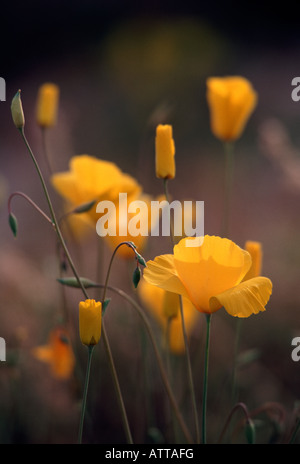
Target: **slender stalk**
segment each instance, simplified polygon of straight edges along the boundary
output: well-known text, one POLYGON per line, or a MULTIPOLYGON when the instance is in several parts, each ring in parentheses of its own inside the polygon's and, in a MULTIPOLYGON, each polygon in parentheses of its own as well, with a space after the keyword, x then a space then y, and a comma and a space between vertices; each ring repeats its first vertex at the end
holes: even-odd
MULTIPOLYGON (((24 128, 23 127, 19 129, 21 135, 30 155, 36 169, 41 182, 42 186, 49 208, 52 220, 54 224, 58 238, 65 252, 67 259, 78 284, 82 291, 85 298, 88 299, 89 297, 87 292, 79 276, 70 254, 63 237, 59 226, 45 181, 36 159, 34 155, 28 142, 24 132, 24 128)), ((130 438, 129 442, 131 443, 131 436, 128 430, 128 423, 124 406, 124 403, 122 398, 116 371, 110 349, 107 335, 104 324, 103 326, 102 335, 104 340, 104 344, 106 349, 114 383, 117 388, 118 401, 121 407, 121 412, 123 420, 126 418, 126 420, 124 424, 126 436, 130 438)))
POLYGON ((210 336, 211 316, 211 314, 208 314, 207 316, 206 314, 207 328, 206 340, 205 353, 204 377, 203 394, 203 402, 202 409, 203 407, 202 416, 202 443, 206 445, 206 423, 207 401, 207 397, 208 375, 209 353, 210 336))
POLYGON ((86 373, 85 379, 84 390, 83 394, 82 405, 80 421, 78 439, 78 443, 81 444, 82 442, 82 436, 84 419, 85 415, 86 405, 87 395, 89 382, 91 363, 93 351, 95 345, 90 345, 86 348, 88 348, 88 357, 86 373))
MULTIPOLYGON (((183 310, 183 304, 182 297, 183 296, 179 295, 180 309, 181 318, 183 335, 184 341, 187 366, 191 396, 193 408, 195 425, 196 431, 196 442, 199 443, 200 441, 200 431, 197 411, 197 407, 195 393, 193 377, 188 343, 183 310)), ((169 203, 168 179, 164 179, 164 192, 167 200, 169 203)), ((173 223, 171 219, 170 223, 171 241, 174 248, 174 244, 175 246, 174 233, 173 223)))
POLYGON ((229 222, 231 206, 231 198, 233 181, 234 169, 234 152, 233 147, 234 149, 233 143, 228 142, 224 144, 225 156, 225 173, 224 200, 223 215, 221 231, 221 237, 228 237, 229 231, 229 222))

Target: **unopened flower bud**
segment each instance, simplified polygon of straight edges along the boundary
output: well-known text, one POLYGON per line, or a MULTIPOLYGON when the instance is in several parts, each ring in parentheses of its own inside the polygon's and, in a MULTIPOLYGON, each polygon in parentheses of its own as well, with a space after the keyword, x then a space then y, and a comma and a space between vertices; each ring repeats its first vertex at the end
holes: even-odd
POLYGON ((19 129, 23 128, 25 124, 25 120, 23 110, 21 98, 21 90, 18 90, 18 91, 14 97, 13 97, 11 105, 11 110, 13 121, 16 127, 19 129))
POLYGON ((59 88, 56 84, 50 83, 44 83, 39 89, 38 94, 36 114, 37 122, 41 127, 51 127, 55 125, 57 117, 59 96, 59 88))
POLYGON ((158 125, 156 129, 155 149, 156 151, 156 175, 158 178, 169 179, 173 179, 175 176, 175 145, 174 141, 172 137, 172 125, 158 125))
POLYGON ((102 313, 102 306, 101 302, 97 302, 92 299, 87 299, 79 303, 79 329, 81 342, 85 345, 90 346, 95 345, 99 342, 101 335, 102 313))

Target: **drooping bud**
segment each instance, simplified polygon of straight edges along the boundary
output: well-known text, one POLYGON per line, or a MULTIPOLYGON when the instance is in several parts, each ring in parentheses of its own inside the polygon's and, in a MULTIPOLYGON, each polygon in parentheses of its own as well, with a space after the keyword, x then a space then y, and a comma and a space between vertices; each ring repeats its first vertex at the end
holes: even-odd
POLYGON ((22 129, 25 125, 25 119, 22 105, 21 96, 21 90, 18 90, 18 91, 15 95, 12 100, 11 106, 11 110, 13 121, 15 125, 18 129, 22 129))

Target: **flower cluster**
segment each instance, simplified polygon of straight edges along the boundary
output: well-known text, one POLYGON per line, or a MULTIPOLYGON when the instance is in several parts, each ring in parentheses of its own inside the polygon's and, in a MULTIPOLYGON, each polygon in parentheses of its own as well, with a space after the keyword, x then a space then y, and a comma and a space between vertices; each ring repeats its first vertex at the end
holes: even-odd
MULTIPOLYGON (((161 352, 187 361, 190 395, 195 398, 189 348, 189 342, 194 331, 206 324, 198 324, 202 317, 207 324, 203 397, 202 429, 202 441, 206 443, 206 412, 208 359, 211 316, 223 308, 230 315, 241 320, 264 311, 272 293, 273 284, 269 278, 261 275, 262 263, 262 243, 249 240, 243 247, 231 240, 229 234, 220 235, 187 236, 175 237, 173 227, 170 223, 170 247, 165 254, 154 255, 146 262, 141 254, 145 249, 147 238, 141 234, 136 236, 122 232, 130 219, 132 213, 123 210, 119 200, 121 194, 126 194, 129 202, 141 199, 149 205, 154 196, 143 190, 141 183, 114 163, 88 154, 77 155, 71 158, 68 170, 51 174, 52 186, 62 199, 64 213, 58 221, 41 171, 24 134, 25 119, 19 90, 12 102, 11 109, 14 123, 21 134, 39 174, 44 190, 50 213, 49 217, 30 199, 31 204, 54 226, 60 247, 68 264, 66 268, 72 270, 73 276, 61 276, 58 282, 81 290, 83 295, 78 304, 78 338, 88 349, 88 357, 80 423, 79 439, 81 443, 90 372, 91 354, 98 343, 103 338, 116 388, 128 443, 132 443, 132 437, 105 326, 107 306, 110 300, 106 296, 107 291, 115 292, 134 306, 142 317, 150 334, 160 371, 176 417, 187 440, 191 440, 190 435, 177 405, 160 357, 161 352), (115 222, 114 227, 116 234, 107 236, 102 240, 109 245, 112 255, 104 282, 81 277, 74 263, 63 234, 64 220, 68 220, 73 232, 78 236, 79 221, 95 230, 99 214, 97 207, 100 201, 109 201, 113 203, 116 214, 108 219, 115 222), (119 256, 135 262, 133 282, 132 296, 108 284, 114 258, 117 252, 119 256), (104 291, 102 297, 92 298, 89 293, 91 288, 104 291), (158 346, 152 328, 160 334, 158 346)), ((232 143, 242 135, 247 122, 257 103, 257 95, 248 79, 237 76, 223 78, 214 76, 207 80, 207 100, 210 112, 211 131, 223 144, 232 143)), ((68 318, 62 317, 66 325, 52 330, 47 344, 35 348, 32 352, 37 359, 48 363, 54 376, 60 379, 69 379, 73 374, 76 359, 68 335, 67 324, 68 318)), ((168 182, 176 178, 175 147, 172 124, 157 124, 153 146, 156 177, 163 181, 162 197, 169 201, 168 182)), ((39 88, 36 112, 36 120, 43 133, 56 125, 58 118, 58 109, 60 90, 55 84, 47 83, 39 88)), ((17 230, 15 218, 10 210, 9 220, 15 235, 17 230)), ((228 222, 229 201, 223 213, 228 222)), ((197 425, 195 442, 201 442, 197 425)), ((151 224, 151 218, 147 217, 147 224, 151 224)), ((196 426, 198 415, 195 410, 196 426)), ((231 186, 227 184, 228 192, 231 186)))

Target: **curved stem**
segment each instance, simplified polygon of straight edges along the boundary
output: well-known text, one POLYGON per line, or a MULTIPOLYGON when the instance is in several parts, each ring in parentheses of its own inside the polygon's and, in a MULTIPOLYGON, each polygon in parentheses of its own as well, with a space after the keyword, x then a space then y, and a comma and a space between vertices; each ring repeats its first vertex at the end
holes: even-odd
POLYGON ((210 335, 211 315, 212 314, 208 314, 207 316, 206 314, 207 326, 206 342, 205 353, 204 378, 203 393, 203 403, 202 408, 203 406, 202 417, 202 443, 206 445, 206 422, 207 400, 207 394, 208 374, 209 352, 210 335))
POLYGON ((241 402, 238 402, 231 411, 227 419, 220 436, 218 443, 220 443, 230 422, 232 418, 234 413, 239 409, 241 409, 243 412, 245 416, 247 421, 250 421, 250 416, 247 408, 245 404, 241 402))
POLYGON ((50 224, 54 226, 54 224, 52 220, 44 212, 31 198, 22 192, 18 191, 16 191, 11 194, 8 199, 8 209, 9 215, 11 212, 11 203, 12 199, 16 196, 20 196, 22 197, 36 209, 50 224))

